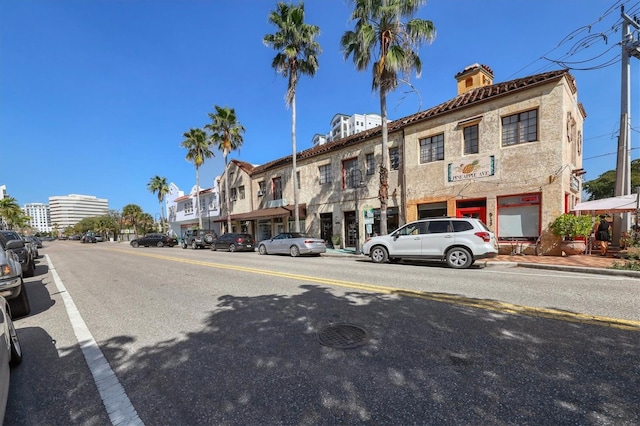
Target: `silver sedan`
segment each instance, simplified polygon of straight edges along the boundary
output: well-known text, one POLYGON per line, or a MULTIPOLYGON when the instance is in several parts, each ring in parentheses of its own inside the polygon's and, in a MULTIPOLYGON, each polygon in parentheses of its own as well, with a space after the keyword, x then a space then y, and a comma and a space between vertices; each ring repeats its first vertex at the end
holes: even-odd
POLYGON ((22 361, 22 353, 16 330, 11 319, 10 310, 9 305, 5 298, 0 296, 0 425, 3 421, 8 396, 10 376, 10 366, 14 366, 18 364, 22 361))
POLYGON ((272 254, 290 254, 293 258, 302 255, 314 255, 318 256, 322 253, 326 253, 326 245, 324 240, 312 237, 304 233, 290 232, 281 233, 270 239, 261 241, 258 246, 258 250, 261 255, 272 254))

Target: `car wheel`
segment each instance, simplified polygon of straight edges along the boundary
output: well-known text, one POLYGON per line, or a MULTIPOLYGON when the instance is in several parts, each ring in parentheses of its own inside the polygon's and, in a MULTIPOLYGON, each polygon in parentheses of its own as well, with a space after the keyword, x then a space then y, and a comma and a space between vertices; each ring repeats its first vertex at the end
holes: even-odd
POLYGON ((16 366, 22 362, 22 352, 20 342, 14 325, 12 320, 10 317, 6 318, 9 331, 10 343, 10 350, 11 354, 10 361, 10 366, 16 366))
POLYGON ((139 246, 138 242, 134 241, 132 243, 131 241, 131 246, 135 248, 139 247, 139 246))
POLYGON ((207 244, 211 244, 213 241, 213 235, 209 234, 207 234, 206 236, 205 234, 204 240, 207 244))
POLYGON ((30 304, 27 293, 24 283, 21 283, 21 290, 19 296, 15 298, 9 300, 9 304, 14 318, 26 316, 30 313, 30 304))
POLYGON ((293 257, 297 257, 300 255, 300 251, 298 247, 295 245, 294 245, 290 247, 290 255, 293 257))
POLYGON ((467 268, 473 263, 473 259, 471 253, 467 249, 460 247, 455 247, 448 251, 446 255, 446 261, 448 266, 452 268, 461 269, 467 268))
POLYGON ((188 246, 187 246, 186 242, 183 241, 181 245, 182 247, 182 249, 187 249, 188 246))
POLYGON ((198 247, 197 243, 194 240, 191 245, 191 248, 194 250, 196 250, 198 247))
POLYGON ((33 260, 32 260, 28 262, 28 267, 24 272, 24 276, 27 277, 33 277, 35 274, 35 266, 33 260))
POLYGON ((236 251, 236 247, 233 243, 229 245, 228 250, 230 252, 234 252, 236 251))
POLYGON ((266 248, 264 244, 263 244, 259 246, 259 254, 262 255, 266 255, 267 253, 267 252, 266 248))
POLYGON ((164 245, 165 244, 161 241, 157 242, 156 246, 159 247, 163 247, 164 245))
POLYGON ((383 263, 387 262, 388 258, 388 253, 386 249, 382 246, 376 246, 371 249, 370 256, 373 262, 376 263, 383 263))

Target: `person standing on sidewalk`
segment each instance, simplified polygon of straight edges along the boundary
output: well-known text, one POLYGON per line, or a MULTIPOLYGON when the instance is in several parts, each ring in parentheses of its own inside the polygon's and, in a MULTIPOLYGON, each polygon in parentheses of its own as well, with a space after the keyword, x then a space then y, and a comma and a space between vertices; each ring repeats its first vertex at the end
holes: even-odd
POLYGON ((610 225, 606 219, 606 215, 600 215, 600 221, 595 223, 594 229, 595 239, 598 243, 600 248, 601 256, 606 256, 608 249, 610 237, 609 229, 610 225))

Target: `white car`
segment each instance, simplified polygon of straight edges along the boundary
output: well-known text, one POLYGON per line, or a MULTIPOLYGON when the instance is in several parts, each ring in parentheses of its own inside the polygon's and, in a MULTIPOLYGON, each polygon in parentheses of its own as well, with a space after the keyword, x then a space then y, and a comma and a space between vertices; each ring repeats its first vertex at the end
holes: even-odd
POLYGON ((301 255, 308 255, 319 256, 323 253, 326 253, 326 244, 324 240, 307 235, 307 234, 295 232, 283 232, 270 239, 261 241, 258 246, 258 251, 260 255, 273 254, 288 254, 293 257, 297 257, 301 255))
POLYGON ((22 353, 19 339, 11 318, 11 313, 9 305, 5 298, 0 296, 0 425, 3 422, 9 390, 10 374, 10 367, 18 365, 22 360, 22 353))
POLYGON ((370 257, 374 263, 394 262, 404 259, 414 259, 445 261, 449 267, 460 269, 469 267, 478 259, 495 257, 498 253, 496 238, 494 233, 489 230, 481 220, 472 218, 461 218, 440 217, 420 220, 406 224, 390 234, 370 238, 362 247, 363 254, 370 257))

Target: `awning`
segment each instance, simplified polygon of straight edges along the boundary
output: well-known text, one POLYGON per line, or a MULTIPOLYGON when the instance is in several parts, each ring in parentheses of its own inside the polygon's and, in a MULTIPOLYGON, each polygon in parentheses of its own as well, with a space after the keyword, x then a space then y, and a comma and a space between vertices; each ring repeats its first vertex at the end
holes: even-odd
POLYGON ((635 212, 637 205, 637 194, 630 194, 621 196, 583 202, 576 205, 573 210, 576 211, 589 211, 597 213, 616 212, 614 213, 631 212, 635 212))
MULTIPOLYGON (((294 205, 289 205, 287 206, 275 207, 256 210, 247 213, 231 214, 231 221, 264 219, 278 217, 294 217, 294 205)), ((306 219, 306 204, 299 204, 299 219, 306 219)), ((214 222, 226 222, 228 217, 221 217, 214 222)))

